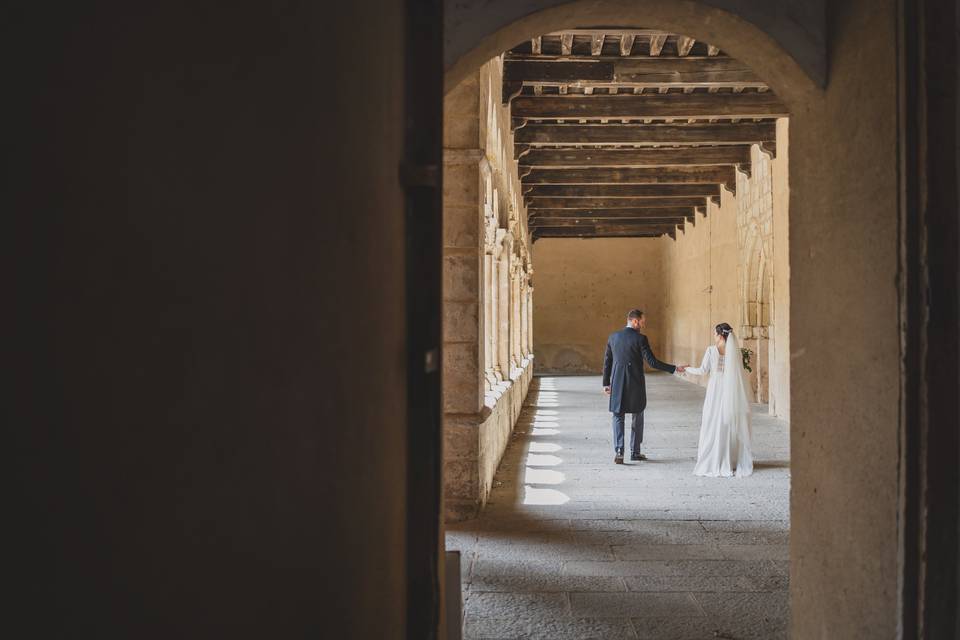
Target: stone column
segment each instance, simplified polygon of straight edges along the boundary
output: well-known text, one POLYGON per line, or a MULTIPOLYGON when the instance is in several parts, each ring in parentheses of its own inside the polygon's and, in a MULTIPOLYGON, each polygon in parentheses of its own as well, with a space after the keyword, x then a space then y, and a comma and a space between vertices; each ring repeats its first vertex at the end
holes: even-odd
POLYGON ((489 393, 497 382, 494 363, 495 359, 495 341, 494 320, 496 316, 495 305, 495 264, 492 253, 492 247, 487 247, 484 256, 484 278, 483 282, 484 302, 484 364, 485 390, 489 393))
POLYGON ((519 327, 520 335, 520 353, 521 359, 525 359, 528 354, 527 345, 527 324, 528 304, 527 285, 524 269, 521 273, 520 282, 520 323, 519 327))
MULTIPOLYGON (((479 459, 479 426, 482 422, 486 390, 485 328, 487 300, 485 288, 484 196, 489 180, 484 153, 475 140, 472 147, 444 149, 443 231, 444 245, 443 270, 443 379, 444 445, 443 460, 445 513, 448 519, 456 520, 474 515, 480 502, 479 459)), ((455 104, 466 109, 472 102, 465 99, 455 104)), ((468 84, 457 91, 472 89, 468 84)))
MULTIPOLYGON (((501 246, 501 250, 498 265, 498 363, 500 372, 504 381, 509 380, 511 371, 510 344, 510 267, 511 247, 512 243, 504 242, 501 246)), ((510 236, 504 236, 506 240, 510 236)))
POLYGON ((514 377, 518 376, 522 365, 521 332, 521 282, 522 266, 518 257, 514 254, 511 272, 511 296, 514 302, 512 306, 511 323, 511 347, 512 357, 511 361, 514 369, 514 377))
POLYGON ((527 285, 526 292, 527 307, 526 328, 527 341, 525 346, 527 356, 533 355, 534 346, 533 325, 533 315, 534 307, 532 277, 532 270, 529 270, 525 276, 525 281, 527 285))

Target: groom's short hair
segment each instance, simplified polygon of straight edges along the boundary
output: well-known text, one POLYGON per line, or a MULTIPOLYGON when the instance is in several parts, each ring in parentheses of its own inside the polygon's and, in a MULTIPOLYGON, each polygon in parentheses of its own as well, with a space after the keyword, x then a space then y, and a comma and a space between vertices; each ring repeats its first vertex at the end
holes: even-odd
POLYGON ((627 315, 627 320, 634 319, 640 319, 644 314, 643 310, 637 309, 631 309, 627 315))

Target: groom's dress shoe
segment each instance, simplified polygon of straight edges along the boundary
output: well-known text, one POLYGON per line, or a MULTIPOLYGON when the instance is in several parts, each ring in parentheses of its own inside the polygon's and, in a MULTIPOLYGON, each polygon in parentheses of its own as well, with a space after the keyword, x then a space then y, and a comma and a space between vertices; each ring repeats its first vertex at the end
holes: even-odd
POLYGON ((643 461, 647 460, 647 458, 644 454, 640 453, 635 453, 631 454, 631 461, 643 461))

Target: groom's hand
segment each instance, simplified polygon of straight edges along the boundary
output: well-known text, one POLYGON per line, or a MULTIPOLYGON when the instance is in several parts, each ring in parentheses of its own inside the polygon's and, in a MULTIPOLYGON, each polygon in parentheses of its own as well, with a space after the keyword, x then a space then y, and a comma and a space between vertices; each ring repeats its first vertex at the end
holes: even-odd
POLYGON ((676 367, 676 372, 683 374, 686 368, 686 365, 680 365, 676 367))
POLYGON ((604 387, 603 388, 603 393, 608 396, 611 394, 611 388, 610 386, 606 386, 604 387))

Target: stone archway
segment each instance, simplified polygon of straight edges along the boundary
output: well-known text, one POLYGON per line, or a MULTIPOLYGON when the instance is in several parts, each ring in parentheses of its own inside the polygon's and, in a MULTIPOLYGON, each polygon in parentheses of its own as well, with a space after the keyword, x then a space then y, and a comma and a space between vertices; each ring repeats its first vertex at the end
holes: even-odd
POLYGON ((893 319, 898 308, 897 56, 890 43, 896 41, 896 3, 858 0, 832 12, 830 84, 821 90, 817 79, 772 34, 776 31, 705 2, 570 2, 528 14, 477 37, 477 44, 448 64, 445 80, 448 89, 487 59, 525 39, 556 30, 590 24, 643 26, 685 33, 723 48, 766 80, 791 111, 790 239, 792 483, 791 598, 794 636, 814 636, 827 627, 838 636, 891 636, 896 625, 899 430, 898 405, 899 330, 893 319), (878 329, 875 317, 884 313, 891 315, 889 326, 878 329))

